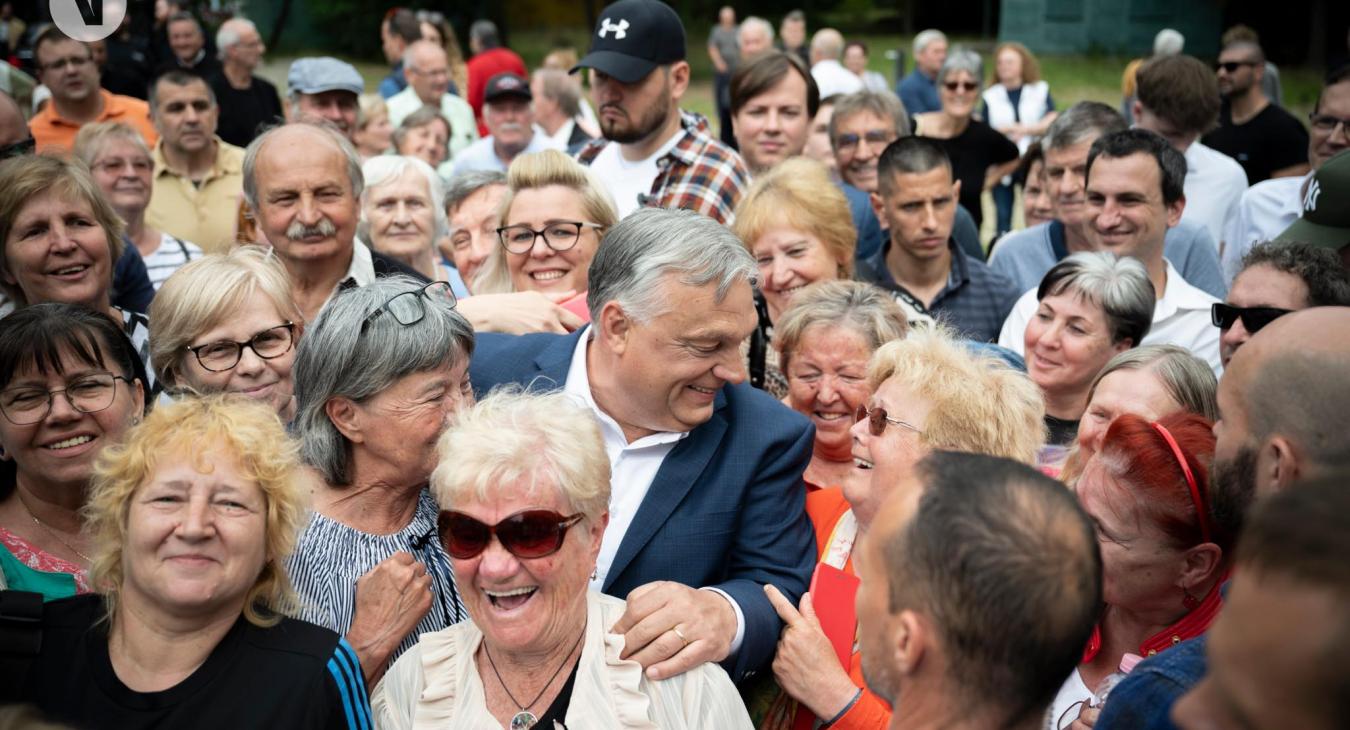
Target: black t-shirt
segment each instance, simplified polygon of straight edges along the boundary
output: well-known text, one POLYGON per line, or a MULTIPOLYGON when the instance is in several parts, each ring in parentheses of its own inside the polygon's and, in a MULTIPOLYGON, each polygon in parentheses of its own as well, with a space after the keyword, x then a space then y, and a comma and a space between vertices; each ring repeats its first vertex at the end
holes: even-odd
POLYGON ((1219 128, 1202 137, 1202 143, 1232 157, 1245 169, 1249 186, 1268 179, 1274 171, 1300 164, 1306 163, 1309 144, 1309 134, 1300 121, 1281 107, 1270 104, 1249 121, 1241 125, 1233 125, 1230 108, 1226 102, 1221 109, 1219 128))
POLYGON ((260 126, 280 121, 283 113, 277 90, 273 84, 256 76, 252 77, 252 83, 248 89, 235 89, 222 73, 217 73, 208 80, 215 94, 219 110, 217 133, 223 140, 235 146, 246 147, 259 133, 260 126))
POLYGON ((978 227, 982 221, 981 196, 989 167, 1016 159, 1019 155, 1017 146, 1006 137, 979 120, 972 119, 961 134, 949 139, 938 140, 945 149, 952 163, 954 178, 961 181, 960 203, 970 214, 978 227))
POLYGON ((114 728, 121 730, 144 728, 181 728, 235 730, 242 728, 358 729, 371 727, 370 711, 360 667, 353 651, 335 632, 289 618, 270 628, 256 627, 241 617, 198 669, 176 686, 161 692, 141 693, 129 689, 117 678, 108 655, 108 622, 100 621, 105 607, 99 595, 84 595, 45 604, 42 645, 17 696, 12 686, 0 687, 0 702, 32 702, 53 720, 81 728, 114 728))
POLYGON ((1049 434, 1047 443, 1051 445, 1066 446, 1072 445, 1076 438, 1080 420, 1070 420, 1060 419, 1047 414, 1043 417, 1049 434))

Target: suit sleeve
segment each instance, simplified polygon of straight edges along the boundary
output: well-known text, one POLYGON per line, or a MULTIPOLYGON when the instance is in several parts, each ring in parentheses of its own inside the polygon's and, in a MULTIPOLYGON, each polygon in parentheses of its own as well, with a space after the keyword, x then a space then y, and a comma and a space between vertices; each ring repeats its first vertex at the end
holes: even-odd
POLYGON ((729 673, 737 683, 766 666, 773 656, 782 627, 781 621, 763 591, 764 584, 773 584, 795 605, 807 589, 816 559, 816 546, 814 533, 805 512, 805 490, 802 475, 811 455, 815 430, 808 424, 783 441, 769 444, 755 481, 747 491, 740 531, 729 560, 728 580, 715 586, 734 598, 745 616, 745 636, 739 652, 723 662, 729 673))

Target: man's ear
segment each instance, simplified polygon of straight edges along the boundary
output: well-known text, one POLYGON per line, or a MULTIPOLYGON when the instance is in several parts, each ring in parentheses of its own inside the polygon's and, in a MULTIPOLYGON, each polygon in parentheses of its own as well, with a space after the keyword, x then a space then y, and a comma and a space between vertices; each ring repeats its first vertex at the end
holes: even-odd
MULTIPOLYGON (((1262 449, 1262 455, 1268 463, 1267 470, 1271 492, 1286 490, 1301 477, 1300 458, 1294 444, 1286 436, 1275 434, 1270 437, 1262 449)), ((1262 460, 1258 457, 1258 469, 1262 460)))
POLYGON ((883 215, 885 207, 885 202, 878 192, 873 192, 868 194, 871 205, 875 216, 877 217, 878 221, 884 220, 883 215))
POLYGON ((1167 219, 1167 228, 1172 228, 1179 224, 1185 208, 1186 202, 1185 196, 1183 195, 1175 201, 1166 205, 1167 219))
POLYGON ((632 321, 630 317, 623 309, 618 301, 612 300, 604 304, 595 323, 598 330, 597 337, 601 339, 607 349, 616 354, 622 354, 626 349, 632 330, 632 321))
POLYGON ((961 180, 958 179, 953 182, 952 194, 955 199, 959 201, 961 189, 961 180))
POLYGON ((364 432, 365 420, 365 413, 357 404, 345 397, 333 397, 324 404, 325 412, 334 427, 349 441, 353 443, 362 443, 366 440, 364 432))
POLYGON ((893 656, 893 665, 900 676, 911 675, 917 671, 931 638, 923 620, 915 611, 906 609, 893 618, 893 634, 889 648, 893 656))
POLYGON ((684 95, 688 89, 690 81, 690 65, 685 61, 678 61, 671 65, 670 72, 671 97, 678 102, 684 95))

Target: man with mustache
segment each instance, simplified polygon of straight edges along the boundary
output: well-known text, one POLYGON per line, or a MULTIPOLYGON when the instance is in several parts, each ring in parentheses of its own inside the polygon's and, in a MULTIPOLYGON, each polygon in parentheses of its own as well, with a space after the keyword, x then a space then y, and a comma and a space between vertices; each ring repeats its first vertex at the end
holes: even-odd
POLYGON ((484 92, 483 118, 489 130, 489 135, 472 143, 455 155, 452 177, 468 171, 494 170, 504 172, 518 155, 550 149, 551 144, 546 135, 535 133, 530 84, 522 77, 508 71, 489 79, 484 92))
POLYGON ((676 11, 658 0, 622 0, 605 8, 595 29, 590 51, 573 70, 590 68, 593 97, 603 137, 582 149, 577 160, 594 168, 601 179, 606 181, 623 218, 645 206, 694 210, 723 223, 730 223, 736 206, 747 185, 748 173, 740 156, 713 137, 706 118, 680 111, 679 103, 690 84, 690 67, 685 58, 685 30, 676 11))
POLYGON ((164 74, 150 87, 150 103, 153 120, 160 139, 153 151, 154 169, 152 196, 145 216, 149 225, 182 240, 193 241, 209 252, 220 252, 228 249, 234 242, 237 204, 242 188, 242 163, 244 150, 224 141, 216 134, 219 109, 213 90, 204 79, 188 71, 173 70, 164 74))

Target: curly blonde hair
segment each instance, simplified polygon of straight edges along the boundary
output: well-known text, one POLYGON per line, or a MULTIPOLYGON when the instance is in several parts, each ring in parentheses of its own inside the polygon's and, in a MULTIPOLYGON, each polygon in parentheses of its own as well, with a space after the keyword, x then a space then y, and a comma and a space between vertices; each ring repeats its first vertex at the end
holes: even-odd
POLYGON ((105 595, 109 620, 116 614, 120 589, 126 577, 124 552, 131 504, 135 493, 152 479, 161 464, 192 454, 195 468, 202 469, 200 455, 214 448, 235 457, 245 477, 258 484, 266 502, 266 561, 244 601, 243 616, 256 626, 271 626, 296 605, 294 594, 282 562, 293 550, 307 514, 306 495, 302 487, 297 445, 288 437, 273 408, 250 399, 223 394, 200 398, 186 398, 154 410, 142 424, 132 428, 122 443, 103 450, 97 462, 84 517, 94 547, 90 572, 92 584, 105 595))
POLYGON ((841 190, 830 181, 828 170, 821 162, 803 157, 795 157, 784 161, 764 175, 757 177, 736 208, 732 230, 752 254, 755 241, 772 229, 785 227, 798 230, 818 238, 831 258, 837 262, 839 279, 852 279, 857 235, 847 200, 841 190))

